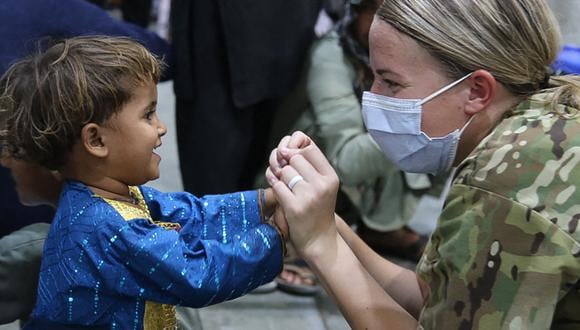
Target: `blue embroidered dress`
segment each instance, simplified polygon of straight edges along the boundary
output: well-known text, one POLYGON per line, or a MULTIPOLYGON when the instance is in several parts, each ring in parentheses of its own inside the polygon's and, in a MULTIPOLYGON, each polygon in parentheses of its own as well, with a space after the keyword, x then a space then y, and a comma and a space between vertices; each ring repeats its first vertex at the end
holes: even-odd
POLYGON ((40 329, 86 329, 153 329, 167 327, 172 328, 175 324, 174 305, 201 307, 238 297, 258 286, 271 280, 282 270, 282 243, 278 232, 270 225, 263 223, 256 191, 252 191, 223 195, 206 196, 199 198, 187 193, 162 193, 146 186, 130 188, 139 203, 134 205, 100 197, 80 182, 68 181, 64 185, 57 211, 44 247, 36 306, 27 328, 40 329))

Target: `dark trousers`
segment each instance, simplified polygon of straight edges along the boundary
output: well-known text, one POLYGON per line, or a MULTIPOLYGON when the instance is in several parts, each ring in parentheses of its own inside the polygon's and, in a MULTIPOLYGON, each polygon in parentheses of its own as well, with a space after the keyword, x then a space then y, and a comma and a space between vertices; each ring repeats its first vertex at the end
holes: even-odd
POLYGON ((152 0, 123 0, 121 3, 121 9, 123 17, 123 20, 140 26, 145 28, 149 26, 150 22, 152 5, 152 0))
POLYGON ((172 6, 172 35, 176 68, 174 83, 176 98, 176 122, 179 157, 184 189, 197 195, 212 193, 223 193, 252 188, 255 175, 267 167, 268 141, 272 119, 278 107, 278 100, 284 97, 294 87, 313 34, 312 26, 318 12, 318 1, 306 0, 290 3, 283 0, 248 0, 242 1, 190 0, 174 0, 172 6), (276 16, 284 13, 289 12, 287 16, 276 16))
POLYGON ((228 95, 222 94, 219 98, 220 89, 216 87, 207 96, 193 101, 176 100, 176 124, 179 156, 181 173, 185 190, 198 195, 232 192, 239 190, 251 189, 257 172, 266 170, 268 128, 273 111, 269 107, 268 103, 262 103, 247 109, 235 109, 229 100, 228 95))

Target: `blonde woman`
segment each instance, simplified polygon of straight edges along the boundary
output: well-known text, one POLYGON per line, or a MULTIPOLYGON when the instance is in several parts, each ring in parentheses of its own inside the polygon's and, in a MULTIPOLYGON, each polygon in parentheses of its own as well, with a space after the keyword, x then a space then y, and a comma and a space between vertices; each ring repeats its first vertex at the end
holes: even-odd
POLYGON ((385 154, 403 170, 411 172, 438 173, 457 166, 452 187, 436 230, 414 274, 378 257, 332 213, 339 179, 315 145, 301 132, 283 139, 271 158, 267 177, 274 188, 288 220, 292 242, 315 271, 337 303, 353 328, 404 329, 420 327, 428 329, 568 329, 580 327, 580 231, 578 225, 580 206, 580 119, 579 113, 580 85, 576 77, 550 77, 548 67, 559 50, 559 29, 544 0, 389 0, 382 4, 374 20, 369 37, 371 64, 375 76, 372 88, 362 98, 365 125, 385 154))

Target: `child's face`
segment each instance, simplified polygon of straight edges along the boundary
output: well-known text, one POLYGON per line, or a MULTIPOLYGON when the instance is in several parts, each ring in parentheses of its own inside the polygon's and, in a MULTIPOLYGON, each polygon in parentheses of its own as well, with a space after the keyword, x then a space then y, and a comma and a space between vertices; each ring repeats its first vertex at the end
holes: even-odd
POLYGON ((156 85, 152 82, 136 88, 130 101, 123 107, 121 111, 111 117, 108 121, 107 145, 109 150, 109 156, 107 157, 108 171, 113 178, 128 185, 140 185, 159 177, 159 170, 160 156, 153 151, 161 145, 161 138, 166 132, 166 127, 158 117, 156 112, 157 98, 157 92, 156 85))

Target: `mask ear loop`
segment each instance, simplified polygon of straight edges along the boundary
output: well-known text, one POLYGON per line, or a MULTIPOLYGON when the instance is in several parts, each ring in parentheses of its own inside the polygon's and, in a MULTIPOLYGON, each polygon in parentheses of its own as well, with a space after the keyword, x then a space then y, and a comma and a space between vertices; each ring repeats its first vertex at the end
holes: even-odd
POLYGON ((459 136, 461 136, 465 130, 470 124, 476 115, 477 114, 475 114, 471 116, 466 123, 461 129, 458 133, 459 136))
POLYGON ((436 97, 446 92, 459 84, 471 76, 472 73, 470 73, 448 85, 444 87, 430 95, 425 98, 417 104, 422 105, 430 101, 436 97))
MULTIPOLYGON (((474 115, 472 115, 461 129, 457 134, 458 137, 457 140, 455 148, 453 149, 449 158, 450 159, 450 163, 452 163, 456 156, 457 150, 457 144, 459 143, 459 139, 462 135, 465 130, 470 124, 476 115, 475 113, 474 115)), ((445 167, 448 169, 452 167, 451 164, 449 164, 445 167)))

